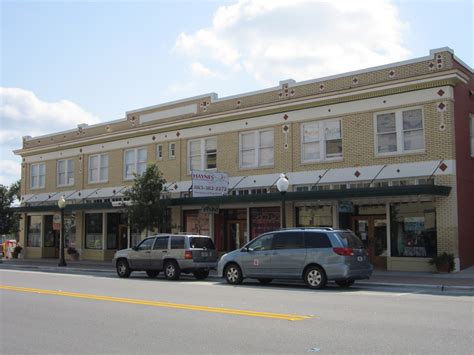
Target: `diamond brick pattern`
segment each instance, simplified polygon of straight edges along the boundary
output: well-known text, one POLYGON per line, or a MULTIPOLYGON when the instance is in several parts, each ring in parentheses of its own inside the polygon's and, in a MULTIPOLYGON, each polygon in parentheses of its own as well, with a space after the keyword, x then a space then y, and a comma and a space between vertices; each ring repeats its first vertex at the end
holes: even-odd
POLYGON ((439 169, 444 172, 448 167, 444 162, 439 165, 439 169))
POLYGON ((443 96, 445 93, 441 88, 437 93, 439 96, 443 96))
POLYGON ((356 177, 357 178, 362 174, 357 170, 356 170, 354 174, 356 177))

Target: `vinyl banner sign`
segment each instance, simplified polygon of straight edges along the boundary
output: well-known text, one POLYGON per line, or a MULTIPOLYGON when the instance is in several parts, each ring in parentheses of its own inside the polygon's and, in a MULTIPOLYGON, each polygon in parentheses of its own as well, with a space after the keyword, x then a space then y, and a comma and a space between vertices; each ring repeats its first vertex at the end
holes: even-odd
POLYGON ((229 182, 228 175, 224 173, 220 173, 201 171, 192 171, 192 175, 193 197, 201 197, 218 196, 227 195, 229 182))

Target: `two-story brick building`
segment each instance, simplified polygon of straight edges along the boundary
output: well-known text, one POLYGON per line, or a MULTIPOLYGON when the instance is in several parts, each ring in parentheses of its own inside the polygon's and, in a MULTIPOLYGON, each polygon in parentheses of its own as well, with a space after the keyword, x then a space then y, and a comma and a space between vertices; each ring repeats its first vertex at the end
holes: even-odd
POLYGON ((123 191, 132 183, 134 173, 142 173, 148 164, 157 164, 166 178, 173 232, 184 231, 212 235, 220 252, 235 249, 262 232, 281 227, 281 196, 274 185, 282 172, 287 175, 291 187, 285 196, 286 226, 327 226, 353 229, 368 247, 373 261, 377 267, 393 270, 428 270, 430 257, 445 251, 455 254, 458 268, 474 265, 474 212, 469 203, 474 196, 474 90, 473 71, 446 48, 434 50, 426 57, 304 82, 284 81, 274 88, 223 98, 210 94, 126 112, 126 118, 91 126, 81 124, 75 129, 39 137, 23 137, 23 147, 14 153, 22 156, 22 207, 21 239, 27 258, 56 257, 58 252, 57 200, 63 195, 68 202, 65 222, 67 244, 79 250, 82 259, 110 260, 115 250, 135 244, 142 237, 139 232, 131 230, 121 205, 123 191), (191 170, 206 170, 228 173, 230 194, 220 197, 190 197, 191 170))

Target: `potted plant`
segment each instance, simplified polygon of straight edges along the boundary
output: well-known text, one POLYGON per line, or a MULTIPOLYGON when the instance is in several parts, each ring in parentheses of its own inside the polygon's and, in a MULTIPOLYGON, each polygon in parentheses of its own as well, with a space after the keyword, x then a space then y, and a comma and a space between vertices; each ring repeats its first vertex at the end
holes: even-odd
POLYGON ((449 273, 454 270, 454 255, 445 252, 441 254, 434 257, 429 261, 430 265, 435 265, 438 272, 447 272, 449 273))
POLYGON ((79 253, 76 248, 72 247, 68 247, 67 250, 68 255, 70 255, 72 260, 78 260, 79 258, 79 253))

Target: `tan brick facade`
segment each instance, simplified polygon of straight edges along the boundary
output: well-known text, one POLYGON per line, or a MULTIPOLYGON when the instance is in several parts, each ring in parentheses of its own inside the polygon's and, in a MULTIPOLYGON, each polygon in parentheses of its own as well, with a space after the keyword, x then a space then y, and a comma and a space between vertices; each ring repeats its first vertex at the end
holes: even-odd
MULTIPOLYGON (((93 126, 80 126, 77 130, 24 140, 22 149, 16 152, 23 157, 21 190, 24 197, 39 194, 130 185, 133 181, 124 179, 124 153, 125 149, 147 147, 147 164, 157 164, 170 185, 191 180, 188 168, 188 143, 190 139, 217 137, 217 171, 227 173, 229 177, 262 176, 284 173, 305 173, 320 170, 344 171, 349 168, 369 169, 374 166, 392 166, 441 161, 455 161, 454 106, 452 88, 465 79, 466 74, 454 69, 452 53, 445 51, 432 53, 429 58, 351 73, 331 78, 300 83, 282 83, 279 87, 222 100, 207 96, 128 112, 125 119, 93 126), (378 155, 375 148, 375 115, 382 112, 393 112, 418 107, 423 111, 424 150, 413 153, 378 155), (342 158, 311 163, 302 163, 302 125, 310 121, 341 120, 342 158), (240 153, 239 142, 241 134, 264 129, 273 129, 274 161, 273 166, 247 169, 240 167, 240 153), (88 177, 90 155, 108 153, 108 178, 106 182, 90 183, 88 177), (57 160, 65 158, 74 160, 74 185, 57 187, 57 160), (45 188, 30 189, 30 164, 44 162, 46 170, 45 188), (194 105, 197 113, 172 114, 194 105), (169 144, 175 144, 176 156, 170 159, 169 144), (162 145, 162 159, 157 159, 157 145, 162 145), (158 117, 141 124, 141 117, 152 117, 158 117)), ((456 180, 453 169, 452 172, 436 177, 436 184, 452 187, 448 197, 436 197, 436 225, 438 236, 438 252, 448 251, 458 257, 456 180)), ((388 261, 388 268, 429 270, 426 259, 413 258, 409 260, 398 257, 388 261)), ((78 211, 76 218, 76 242, 84 244, 84 211, 78 211)), ((86 259, 110 259, 111 250, 84 250, 81 256, 86 259)), ((172 231, 182 230, 182 207, 172 207, 172 231)), ((287 202, 286 220, 289 227, 296 224, 294 202, 287 202)), ((27 248, 29 257, 44 257, 44 250, 39 253, 38 248, 27 248)), ((425 178, 440 171, 434 170, 419 175, 425 178)), ((373 178, 362 174, 359 180, 367 182, 373 178)), ((25 218, 22 224, 23 243, 26 232, 25 218)), ((175 191, 172 196, 179 197, 179 193, 175 191)))

